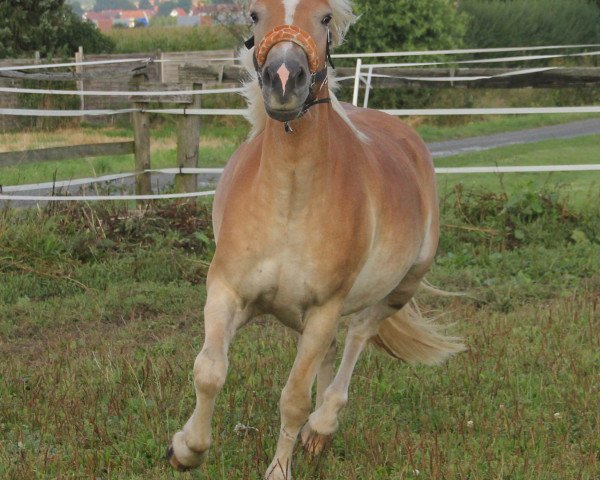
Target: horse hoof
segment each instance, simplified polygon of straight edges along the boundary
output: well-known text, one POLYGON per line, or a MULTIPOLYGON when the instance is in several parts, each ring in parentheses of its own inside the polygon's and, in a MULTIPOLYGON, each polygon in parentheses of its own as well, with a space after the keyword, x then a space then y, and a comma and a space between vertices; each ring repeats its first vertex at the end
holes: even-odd
POLYGON ((173 468, 177 471, 182 472, 184 472, 192 469, 194 467, 189 467, 181 464, 178 460, 175 455, 174 450, 172 445, 170 445, 167 450, 166 454, 166 458, 169 462, 172 467, 173 468))
POLYGON ((301 440, 304 450, 312 456, 317 456, 321 454, 329 445, 331 440, 331 436, 327 435, 323 435, 316 432, 307 424, 303 428, 301 432, 301 440))

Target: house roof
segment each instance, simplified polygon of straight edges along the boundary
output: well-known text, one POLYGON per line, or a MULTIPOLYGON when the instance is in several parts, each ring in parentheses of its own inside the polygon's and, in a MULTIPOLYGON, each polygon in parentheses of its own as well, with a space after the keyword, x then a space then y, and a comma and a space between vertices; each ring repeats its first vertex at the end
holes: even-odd
POLYGON ((120 12, 120 18, 125 19, 133 19, 148 18, 148 13, 144 10, 124 10, 120 12))

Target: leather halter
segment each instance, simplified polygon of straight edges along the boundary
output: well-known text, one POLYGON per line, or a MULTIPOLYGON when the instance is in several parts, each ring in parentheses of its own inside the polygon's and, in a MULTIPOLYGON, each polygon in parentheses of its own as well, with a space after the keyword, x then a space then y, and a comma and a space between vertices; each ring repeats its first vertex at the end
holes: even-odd
MULTIPOLYGON (((328 78, 328 70, 326 64, 323 69, 319 69, 319 59, 316 44, 314 40, 309 33, 294 25, 281 25, 276 27, 267 34, 256 48, 253 57, 253 61, 260 87, 263 87, 262 70, 269 52, 276 44, 285 41, 289 41, 298 45, 303 49, 307 56, 311 75, 310 92, 297 118, 301 117, 314 105, 332 102, 330 97, 319 99, 316 98, 320 91, 327 82, 328 78), (316 85, 320 86, 315 90, 316 85)), ((330 54, 331 36, 329 29, 327 35, 326 58, 333 68, 335 68, 330 54)), ((254 36, 245 42, 246 49, 250 49, 256 45, 254 36)), ((286 132, 293 132, 288 122, 284 122, 286 132)))

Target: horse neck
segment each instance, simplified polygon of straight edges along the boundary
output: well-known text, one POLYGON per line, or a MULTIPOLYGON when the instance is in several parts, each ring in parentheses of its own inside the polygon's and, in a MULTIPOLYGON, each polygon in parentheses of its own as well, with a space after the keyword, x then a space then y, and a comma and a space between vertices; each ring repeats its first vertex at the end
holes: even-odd
POLYGON ((333 163, 330 154, 329 105, 319 105, 310 109, 306 115, 290 124, 294 132, 286 133, 283 123, 268 119, 264 132, 260 165, 258 173, 261 185, 267 185, 271 196, 289 200, 291 196, 296 201, 303 202, 313 197, 327 185, 329 177, 332 171, 333 163))

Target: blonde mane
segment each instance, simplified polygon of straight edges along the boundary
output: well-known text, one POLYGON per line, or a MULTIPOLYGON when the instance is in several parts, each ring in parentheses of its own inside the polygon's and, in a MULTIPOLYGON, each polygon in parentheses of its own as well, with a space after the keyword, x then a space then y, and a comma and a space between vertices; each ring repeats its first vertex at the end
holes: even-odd
MULTIPOLYGON (((244 90, 243 95, 246 99, 248 107, 246 117, 252 126, 249 138, 253 138, 264 130, 267 118, 262 94, 253 62, 254 49, 248 50, 243 47, 238 53, 238 59, 247 72, 247 80, 243 83, 244 90)), ((330 25, 332 37, 332 46, 336 47, 342 44, 346 33, 356 17, 352 12, 351 0, 330 0, 330 4, 333 14, 333 19, 330 25)), ((328 68, 328 85, 332 108, 352 130, 362 142, 367 142, 367 137, 354 126, 334 92, 338 89, 338 82, 333 69, 328 68)))

